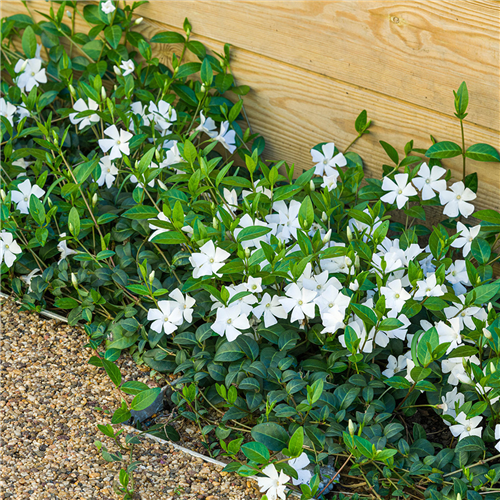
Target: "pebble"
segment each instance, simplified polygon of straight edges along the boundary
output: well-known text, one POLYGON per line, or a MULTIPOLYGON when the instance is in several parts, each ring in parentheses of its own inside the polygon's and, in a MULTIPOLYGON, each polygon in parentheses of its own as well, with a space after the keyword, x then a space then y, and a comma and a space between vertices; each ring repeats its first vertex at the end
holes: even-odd
MULTIPOLYGON (((118 449, 97 430, 97 424, 108 424, 111 418, 94 408, 99 407, 112 411, 120 404, 111 382, 100 369, 88 364, 91 352, 83 347, 88 341, 83 330, 30 313, 18 312, 18 307, 11 301, 1 301, 0 308, 0 435, 0 499, 110 500, 119 498, 113 491, 113 482, 117 479, 122 463, 106 463, 93 443, 95 439, 101 440, 112 454, 118 449)), ((260 498, 256 484, 236 475, 222 472, 220 467, 148 439, 144 439, 136 448, 135 458, 142 462, 134 474, 137 499, 146 500, 248 500, 260 498)), ((137 366, 130 358, 123 357, 118 362, 124 381, 137 380, 155 386, 147 368, 137 366)))

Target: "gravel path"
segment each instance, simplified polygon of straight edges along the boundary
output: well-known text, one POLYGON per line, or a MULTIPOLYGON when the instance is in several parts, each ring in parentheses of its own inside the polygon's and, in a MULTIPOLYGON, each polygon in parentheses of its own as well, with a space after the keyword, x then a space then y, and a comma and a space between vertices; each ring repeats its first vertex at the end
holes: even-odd
MULTIPOLYGON (((1 331, 0 336, 1 385, 0 394, 0 499, 115 499, 112 484, 120 469, 120 463, 106 463, 92 442, 99 438, 111 451, 115 451, 108 440, 96 428, 97 423, 109 423, 109 417, 93 409, 98 406, 112 410, 117 407, 117 395, 113 390, 111 382, 98 368, 88 365, 89 351, 83 348, 87 338, 82 330, 18 310, 14 303, 3 301, 0 306, 1 331)), ((216 466, 169 447, 145 439, 137 446, 136 459, 143 463, 135 473, 137 499, 152 500, 174 499, 225 500, 255 499, 260 497, 253 483, 237 476, 224 473, 216 466)), ((154 386, 147 370, 137 366, 129 359, 121 362, 120 366, 124 380, 139 380, 154 386)))

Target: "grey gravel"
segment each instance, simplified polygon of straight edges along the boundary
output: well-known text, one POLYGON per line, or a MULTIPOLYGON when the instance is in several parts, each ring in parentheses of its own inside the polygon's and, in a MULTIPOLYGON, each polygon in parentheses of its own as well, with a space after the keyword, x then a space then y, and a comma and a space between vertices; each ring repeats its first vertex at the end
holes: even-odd
MULTIPOLYGON (((1 332, 0 337, 1 384, 0 393, 0 499, 97 499, 108 500, 117 498, 113 491, 112 484, 120 469, 120 464, 105 462, 93 444, 96 438, 101 439, 112 453, 116 451, 107 439, 99 435, 96 425, 109 423, 109 417, 95 410, 96 405, 113 411, 119 402, 119 395, 101 370, 87 363, 90 352, 83 347, 86 343, 85 333, 80 329, 23 312, 18 313, 18 307, 10 301, 0 303, 1 332)), ((136 459, 142 462, 135 474, 137 499, 151 500, 174 499, 221 500, 260 499, 255 483, 235 475, 222 472, 220 468, 165 445, 160 445, 145 439, 137 448, 136 459)), ((145 367, 139 367, 128 358, 119 362, 124 380, 141 380, 152 387, 156 384, 145 367)))

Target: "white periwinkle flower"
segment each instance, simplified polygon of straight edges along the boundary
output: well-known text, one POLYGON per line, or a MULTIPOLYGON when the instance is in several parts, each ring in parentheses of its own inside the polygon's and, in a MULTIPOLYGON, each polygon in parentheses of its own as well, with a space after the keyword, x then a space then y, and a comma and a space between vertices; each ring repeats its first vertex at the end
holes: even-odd
MULTIPOLYGON (((62 240, 58 242, 57 248, 61 255, 60 256, 60 260, 59 258, 58 264, 70 255, 77 254, 78 252, 74 250, 68 248, 66 240, 62 240)), ((64 238, 66 237, 66 233, 61 233, 63 234, 59 234, 60 238, 64 238)))
POLYGON ((177 303, 177 306, 181 311, 185 321, 192 323, 193 307, 196 302, 196 300, 188 295, 184 296, 180 290, 177 288, 168 295, 177 303))
POLYGON ((265 328, 269 328, 277 323, 277 318, 287 318, 287 314, 281 304, 278 296, 274 296, 271 298, 270 294, 266 292, 263 296, 259 304, 253 309, 253 313, 257 318, 261 318, 263 316, 265 328))
POLYGON ((151 100, 148 107, 150 114, 150 118, 154 120, 156 125, 156 128, 162 132, 164 132, 169 129, 172 124, 177 120, 177 114, 175 108, 170 104, 164 100, 160 100, 157 104, 152 101, 151 100))
POLYGON ((80 98, 75 103, 73 108, 76 112, 69 115, 70 122, 75 125, 79 124, 79 130, 81 130, 87 126, 99 122, 99 116, 95 114, 81 118, 77 118, 77 115, 81 112, 92 110, 98 110, 98 104, 94 100, 89 98, 88 106, 84 99, 80 98))
POLYGON ((461 222, 457 222, 457 233, 460 233, 459 237, 452 242, 451 246, 455 248, 462 248, 463 256, 466 257, 469 253, 471 249, 471 245, 473 240, 477 237, 481 228, 480 224, 474 227, 468 228, 461 222))
POLYGON ((151 325, 151 329, 159 333, 163 331, 168 335, 175 331, 183 321, 183 315, 181 310, 178 306, 177 302, 165 300, 158 301, 158 309, 150 309, 148 312, 147 319, 154 322, 151 325))
POLYGON ((387 177, 384 177, 382 185, 382 190, 389 192, 380 198, 383 201, 391 204, 396 202, 398 209, 400 209, 405 205, 409 198, 409 197, 417 194, 417 192, 413 186, 408 181, 408 174, 396 174, 394 177, 394 181, 387 177))
POLYGON ((449 217, 456 217, 461 215, 467 218, 469 216, 474 212, 474 205, 469 202, 475 199, 476 195, 473 191, 466 187, 462 181, 454 183, 451 187, 451 191, 444 191, 439 194, 441 204, 446 206, 444 207, 443 214, 449 217))
POLYGON ((297 472, 298 478, 292 478, 292 483, 295 485, 308 484, 312 476, 311 471, 304 468, 309 465, 310 461, 306 453, 304 451, 299 457, 289 460, 288 464, 297 472))
POLYGON ((100 147, 105 153, 111 150, 110 155, 111 160, 119 158, 123 155, 129 155, 130 151, 128 141, 132 138, 132 134, 122 129, 119 131, 115 125, 112 125, 104 130, 104 134, 110 138, 108 139, 99 139, 98 143, 100 147))
POLYGON ((135 65, 132 59, 128 59, 130 60, 124 61, 122 62, 119 67, 122 71, 122 76, 126 76, 133 73, 135 69, 135 65))
POLYGON ((0 98, 0 116, 2 116, 6 118, 10 123, 12 125, 14 124, 13 117, 17 110, 16 106, 2 98, 0 98))
POLYGON ((117 175, 119 171, 111 161, 111 156, 105 156, 100 159, 99 165, 101 169, 101 174, 97 182, 98 186, 102 186, 106 183, 107 188, 110 189, 112 185, 115 180, 115 176, 117 175))
POLYGON ((20 278, 28 287, 28 292, 32 292, 31 286, 31 282, 34 277, 38 277, 42 275, 37 273, 41 272, 39 268, 35 268, 34 270, 29 273, 30 274, 20 276, 20 278))
POLYGON ((285 484, 289 481, 290 477, 286 475, 282 470, 279 474, 274 464, 270 464, 263 469, 262 473, 268 477, 258 477, 257 480, 261 493, 265 493, 268 499, 269 500, 277 500, 278 497, 282 500, 286 500, 285 488, 286 489, 285 484))
POLYGON ((221 125, 220 131, 218 135, 213 138, 219 142, 232 154, 236 150, 235 135, 235 130, 229 130, 229 122, 225 120, 221 125))
POLYGON ((417 176, 412 181, 415 187, 422 192, 422 200, 428 200, 434 198, 435 192, 440 193, 446 190, 446 181, 440 178, 447 172, 443 167, 436 166, 429 168, 427 164, 423 163, 420 168, 417 176))
POLYGON ((410 299, 410 295, 404 288, 400 279, 397 279, 389 283, 385 287, 381 287, 381 294, 385 296, 386 300, 386 304, 388 308, 397 312, 400 312, 404 306, 407 300, 410 299))
POLYGON ((12 234, 6 231, 2 231, 0 234, 0 265, 3 261, 10 268, 16 260, 16 255, 21 254, 22 250, 18 244, 13 238, 12 234))
POLYGON ((109 14, 115 11, 117 9, 116 8, 111 0, 107 0, 107 1, 101 3, 101 9, 103 13, 108 14, 109 14))
POLYGON ((31 180, 27 179, 21 183, 17 186, 17 190, 13 190, 11 193, 11 198, 13 202, 17 204, 16 207, 23 214, 29 214, 29 203, 31 195, 36 196, 34 197, 39 198, 45 194, 45 191, 36 184, 32 186, 30 181, 31 180))
POLYGON ((210 276, 214 274, 219 277, 223 275, 217 273, 220 268, 224 266, 224 262, 231 254, 220 248, 215 247, 214 243, 211 239, 201 247, 199 253, 193 253, 189 259, 193 267, 193 277, 198 278, 202 276, 210 276))
POLYGON ((217 133, 215 121, 212 118, 208 117, 208 118, 204 116, 203 111, 201 111, 200 114, 200 125, 195 129, 197 130, 205 132, 209 137, 214 138, 218 135, 217 133))
POLYGON ((25 92, 30 92, 34 86, 39 86, 40 83, 47 83, 47 78, 45 70, 42 66, 42 60, 35 57, 35 58, 24 60, 19 59, 14 69, 16 73, 21 73, 17 78, 16 82, 18 87, 25 92))
POLYGON ((296 283, 292 283, 286 292, 286 296, 279 299, 285 311, 288 313, 292 310, 291 321, 292 323, 296 321, 304 319, 305 317, 314 318, 315 316, 315 303, 313 302, 317 294, 315 291, 304 288, 300 289, 296 283))
POLYGON ((334 171, 336 166, 342 167, 346 165, 347 163, 346 159, 342 153, 334 154, 335 150, 335 146, 334 143, 330 143, 322 145, 322 152, 318 151, 315 149, 311 149, 312 160, 315 164, 315 174, 318 175, 323 176, 325 172, 326 167, 331 167, 334 171))
POLYGON ((216 319, 210 328, 220 336, 225 335, 228 341, 232 342, 241 334, 241 330, 250 329, 250 325, 248 319, 244 313, 242 313, 241 306, 237 304, 226 307, 222 306, 217 309, 216 319))
POLYGON ((465 413, 461 412, 455 419, 458 423, 458 424, 450 426, 450 430, 454 437, 459 436, 459 441, 465 437, 474 436, 481 437, 482 431, 482 427, 478 427, 484 417, 478 416, 468 419, 465 413))
POLYGON ((415 299, 422 299, 426 297, 436 297, 444 295, 446 292, 446 286, 437 284, 437 279, 435 274, 431 274, 424 280, 417 281, 418 288, 414 296, 415 299))
POLYGON ((495 439, 499 440, 495 446, 495 447, 500 453, 500 424, 497 424, 495 427, 495 439))

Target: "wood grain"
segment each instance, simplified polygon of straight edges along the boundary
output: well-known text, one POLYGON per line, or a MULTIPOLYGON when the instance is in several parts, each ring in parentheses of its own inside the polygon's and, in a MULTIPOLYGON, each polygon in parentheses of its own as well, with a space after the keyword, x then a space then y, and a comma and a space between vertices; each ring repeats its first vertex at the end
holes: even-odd
MULTIPOLYGON (((320 142, 334 141, 342 151, 349 144, 355 135, 353 124, 356 117, 362 109, 366 109, 370 118, 374 121, 371 134, 363 137, 352 149, 363 157, 367 176, 380 177, 383 163, 390 162, 378 141, 383 140, 395 146, 401 154, 405 143, 411 139, 415 139, 415 147, 426 148, 431 145, 429 137, 430 132, 439 140, 461 141, 458 121, 450 115, 385 94, 371 90, 258 54, 252 51, 236 47, 232 50, 232 68, 238 83, 249 85, 252 89, 249 95, 245 97, 246 109, 254 129, 265 137, 267 146, 264 157, 275 160, 282 159, 296 166, 297 173, 312 166, 309 149, 320 142)), ((477 208, 500 208, 500 164, 474 162, 470 160, 467 172, 477 171, 480 179, 477 208)), ((472 123, 466 123, 466 145, 483 142, 500 147, 498 131, 472 123)), ((170 26, 165 22, 172 18, 165 12, 162 17, 164 23, 148 20, 137 27, 147 37, 164 30, 181 31, 178 25, 170 26)), ((180 46, 157 44, 154 49, 164 64, 169 64, 173 51, 180 53, 180 46)), ((218 52, 222 51, 222 43, 212 39, 197 35, 196 30, 193 39, 198 39, 209 48, 218 52)), ((443 161, 445 166, 451 169, 455 181, 461 177, 461 162, 456 159, 443 161)), ((20 2, 8 2, 2 1, 3 15, 24 11, 20 2)), ((31 2, 33 10, 44 10, 48 8, 46 2, 31 2)), ((453 96, 446 98, 443 104, 448 110, 453 110, 453 96)), ((86 24, 77 19, 77 26, 79 31, 87 31, 86 24)), ((184 11, 192 19, 195 7, 184 11)), ((244 24, 246 19, 240 19, 240 28, 244 24)), ((471 106, 477 106, 473 95, 471 106)), ((170 1, 168 7, 178 2, 170 1)))
POLYGON ((449 105, 453 90, 465 79, 471 91, 472 103, 468 121, 496 130, 500 130, 499 85, 500 80, 500 2, 493 0, 447 0, 399 1, 390 0, 338 1, 268 1, 173 0, 166 2, 154 1, 139 8, 141 16, 181 28, 185 15, 189 18, 197 34, 280 61, 351 84, 365 88, 449 115, 454 112, 449 105))

